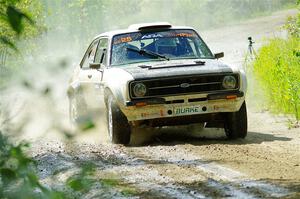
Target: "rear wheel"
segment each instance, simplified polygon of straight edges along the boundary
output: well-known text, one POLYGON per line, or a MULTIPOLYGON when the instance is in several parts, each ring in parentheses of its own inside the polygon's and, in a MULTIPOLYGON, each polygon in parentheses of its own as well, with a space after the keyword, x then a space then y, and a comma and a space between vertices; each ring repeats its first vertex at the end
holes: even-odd
POLYGON ((112 95, 108 95, 106 99, 106 109, 107 127, 110 141, 113 143, 118 144, 122 144, 126 145, 129 144, 130 140, 131 131, 130 126, 126 117, 122 112, 118 106, 117 106, 114 98, 112 95))
POLYGON ((226 135, 229 139, 233 139, 244 138, 247 136, 247 114, 246 103, 244 102, 241 107, 239 111, 230 113, 226 113, 225 124, 225 131, 226 135))
POLYGON ((82 98, 81 96, 71 96, 69 99, 69 115, 71 122, 76 123, 80 123, 83 119, 83 118, 87 113, 87 108, 86 104, 82 98))
POLYGON ((76 130, 82 125, 86 123, 88 119, 87 114, 87 107, 85 102, 83 98, 79 95, 74 95, 69 97, 69 115, 70 121, 73 126, 74 130, 76 130))

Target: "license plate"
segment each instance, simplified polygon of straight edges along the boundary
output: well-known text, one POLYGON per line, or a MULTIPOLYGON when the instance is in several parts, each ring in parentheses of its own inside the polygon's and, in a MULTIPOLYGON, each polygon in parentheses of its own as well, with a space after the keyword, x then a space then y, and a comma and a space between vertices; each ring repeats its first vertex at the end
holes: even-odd
POLYGON ((186 107, 178 107, 174 108, 174 112, 173 110, 174 115, 188 115, 197 114, 203 112, 200 106, 190 106, 186 107))

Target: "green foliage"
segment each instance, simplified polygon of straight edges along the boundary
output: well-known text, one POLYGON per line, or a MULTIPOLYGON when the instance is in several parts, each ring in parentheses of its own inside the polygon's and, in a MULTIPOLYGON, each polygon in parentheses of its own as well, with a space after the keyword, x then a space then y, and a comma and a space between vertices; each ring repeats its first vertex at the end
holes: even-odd
POLYGON ((95 186, 100 185, 101 185, 101 189, 106 190, 114 189, 118 192, 123 196, 128 197, 133 196, 139 194, 136 192, 138 192, 135 188, 131 187, 127 184, 123 184, 121 180, 119 179, 114 179, 110 178, 106 179, 95 179, 94 175, 96 166, 94 164, 90 163, 85 163, 81 168, 80 172, 68 178, 66 182, 67 187, 69 187, 74 191, 72 192, 80 193, 77 195, 82 195, 87 193, 93 189, 95 189, 95 186))
POLYGON ((6 12, 7 20, 12 28, 18 35, 23 31, 24 27, 22 20, 25 19, 32 24, 34 23, 32 19, 26 14, 17 9, 13 6, 8 5, 6 12))
POLYGON ((288 17, 287 22, 285 26, 285 27, 289 33, 291 35, 295 37, 296 37, 300 38, 300 15, 299 13, 297 17, 288 17))
MULTIPOLYGON (((288 17, 287 21, 284 27, 288 31, 289 35, 293 37, 300 38, 300 12, 299 12, 297 16, 293 17, 288 17)), ((299 0, 297 4, 298 4, 298 9, 300 10, 300 0, 299 0)))
POLYGON ((67 185, 75 191, 78 191, 82 193, 88 192, 91 188, 93 183, 95 183, 95 180, 91 178, 95 168, 95 165, 94 165, 90 163, 89 164, 83 165, 79 174, 72 176, 67 180, 67 185))
MULTIPOLYGON (((273 111, 294 114, 298 121, 300 117, 300 51, 300 42, 299 38, 291 36, 286 40, 277 38, 269 40, 267 44, 261 48, 259 52, 258 57, 254 63, 254 73, 265 91, 269 102, 269 106, 273 111)), ((257 87, 256 89, 262 89, 257 87)))
POLYGON ((79 124, 79 129, 82 131, 87 131, 96 127, 94 122, 90 119, 86 120, 85 122, 80 125, 79 124))
POLYGON ((30 145, 23 143, 16 145, 11 144, 8 140, 0 131, 0 198, 33 198, 31 199, 40 198, 45 198, 56 199, 63 198, 63 194, 59 192, 50 190, 42 185, 41 184, 37 175, 36 174, 35 165, 36 165, 35 161, 27 156, 24 152, 25 147, 26 149, 30 145))
MULTIPOLYGON (((291 114, 293 114, 298 122, 300 118, 300 45, 300 11, 297 16, 288 18, 285 27, 289 34, 288 39, 283 39, 277 38, 269 40, 260 50, 257 58, 254 62, 254 74, 258 80, 259 86, 260 84, 265 91, 268 100, 268 104, 272 111, 291 114)), ((260 89, 260 87, 256 85, 256 89, 260 89)), ((298 0, 298 6, 300 6, 300 1, 298 0)))
POLYGON ((5 46, 7 46, 11 49, 12 49, 17 52, 18 50, 14 43, 8 39, 8 38, 4 36, 0 36, 0 43, 5 46))
MULTIPOLYGON (((14 66, 17 66, 24 61, 20 53, 19 47, 17 47, 19 42, 23 42, 30 38, 37 36, 41 31, 43 26, 42 25, 43 17, 41 16, 42 8, 41 3, 37 0, 0 0, 0 88, 4 87, 7 83, 13 71, 14 66), (10 57, 13 57, 13 61, 9 63, 10 57), (19 60, 19 63, 16 61, 19 60)), ((32 44, 27 43, 26 50, 28 53, 32 48, 32 44)))
POLYGON ((101 179, 100 181, 102 185, 106 188, 113 188, 111 187, 118 189, 123 196, 128 197, 136 195, 138 195, 138 190, 135 188, 128 186, 128 184, 124 184, 118 180, 116 179, 101 179))
POLYGON ((34 21, 38 19, 42 8, 38 1, 34 0, 0 0, 0 25, 1 29, 0 34, 0 49, 6 46, 15 49, 15 44, 18 39, 22 36, 21 40, 38 34, 39 31, 36 27, 34 21))

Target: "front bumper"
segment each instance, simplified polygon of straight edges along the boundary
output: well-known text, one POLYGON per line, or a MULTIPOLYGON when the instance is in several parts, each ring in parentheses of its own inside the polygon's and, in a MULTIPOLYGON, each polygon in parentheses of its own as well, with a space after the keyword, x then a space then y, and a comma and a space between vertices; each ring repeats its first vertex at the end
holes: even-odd
POLYGON ((124 113, 129 121, 148 120, 148 119, 165 118, 192 115, 226 112, 235 112, 239 110, 245 99, 244 94, 241 92, 237 93, 215 94, 208 95, 202 94, 190 95, 171 97, 166 97, 162 99, 154 99, 144 100, 144 102, 128 102, 126 106, 121 108, 123 113, 124 113), (235 97, 229 97, 231 96, 237 96, 235 97))

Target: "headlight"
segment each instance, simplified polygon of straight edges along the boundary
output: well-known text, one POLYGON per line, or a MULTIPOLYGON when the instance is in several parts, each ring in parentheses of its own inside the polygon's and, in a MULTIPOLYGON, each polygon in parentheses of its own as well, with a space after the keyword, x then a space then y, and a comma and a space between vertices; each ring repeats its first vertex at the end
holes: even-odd
POLYGON ((146 86, 142 83, 138 83, 134 85, 133 90, 133 94, 137 97, 141 97, 145 96, 145 95, 147 91, 147 90, 146 86))
POLYGON ((236 86, 237 81, 235 77, 233 76, 226 76, 223 78, 223 82, 222 84, 223 88, 228 89, 234 89, 236 86))

